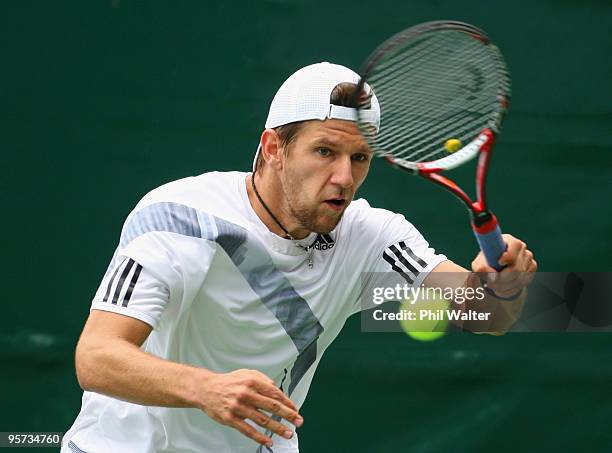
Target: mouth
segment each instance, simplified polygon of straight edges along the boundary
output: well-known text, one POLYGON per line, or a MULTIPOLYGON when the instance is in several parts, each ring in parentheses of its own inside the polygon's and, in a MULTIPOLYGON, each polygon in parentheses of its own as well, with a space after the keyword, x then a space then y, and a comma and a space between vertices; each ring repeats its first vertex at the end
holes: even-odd
POLYGON ((332 199, 325 200, 324 203, 331 209, 338 212, 341 211, 345 208, 347 204, 347 200, 343 198, 330 198, 332 199))

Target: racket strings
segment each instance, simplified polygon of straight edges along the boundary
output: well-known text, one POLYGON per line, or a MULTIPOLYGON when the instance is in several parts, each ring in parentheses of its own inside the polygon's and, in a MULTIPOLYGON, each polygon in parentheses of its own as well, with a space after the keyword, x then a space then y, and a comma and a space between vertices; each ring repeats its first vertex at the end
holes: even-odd
MULTIPOLYGON (((385 93, 388 98, 387 104, 392 107, 399 105, 404 105, 407 110, 414 109, 413 104, 419 102, 429 105, 435 106, 441 102, 451 102, 451 105, 464 105, 464 100, 452 95, 462 88, 466 88, 465 84, 456 80, 456 74, 446 72, 447 65, 451 65, 461 64, 461 57, 458 56, 447 61, 445 65, 438 68, 434 68, 437 72, 448 75, 435 77, 436 86, 433 85, 431 76, 427 74, 413 74, 409 83, 401 84, 397 84, 389 86, 385 93), (397 96, 405 89, 410 89, 410 97, 413 101, 413 103, 406 105, 402 102, 405 96, 397 96)), ((374 81, 379 87, 385 82, 377 79, 374 81)), ((489 87, 495 89, 496 84, 489 87)))
POLYGON ((377 68, 375 77, 378 84, 385 84, 391 81, 395 81, 399 76, 403 76, 406 72, 406 68, 411 65, 416 61, 425 61, 424 57, 434 52, 440 53, 444 52, 443 44, 441 41, 429 46, 424 43, 418 43, 423 45, 416 47, 416 44, 414 44, 383 61, 377 68))
POLYGON ((451 138, 458 139, 465 143, 469 142, 485 127, 495 122, 500 114, 499 93, 507 91, 509 85, 501 56, 494 45, 487 45, 465 33, 453 29, 424 34, 398 46, 394 51, 375 66, 367 80, 378 97, 382 114, 380 132, 375 136, 371 134, 367 137, 376 153, 383 154, 390 153, 397 157, 416 162, 439 159, 448 155, 444 148, 445 142, 451 138))
MULTIPOLYGON (((406 87, 406 84, 390 84, 388 88, 384 90, 390 99, 386 104, 394 109, 399 105, 404 105, 403 113, 409 110, 419 110, 420 113, 424 113, 428 110, 432 111, 436 109, 438 104, 444 102, 447 106, 450 101, 454 105, 464 105, 463 99, 451 96, 459 89, 465 87, 465 83, 458 81, 456 75, 452 72, 447 71, 448 67, 452 67, 460 63, 467 56, 460 53, 456 53, 454 58, 447 60, 443 66, 433 67, 433 70, 424 70, 422 66, 419 71, 412 71, 408 72, 410 79, 410 86, 406 87), (409 103, 404 102, 406 96, 401 93, 404 89, 409 89, 410 98, 413 102, 409 103), (428 109, 423 109, 422 105, 428 105, 432 107, 428 109), (438 75, 431 77, 432 72, 438 75), (418 103, 417 108, 413 107, 418 103), (438 74, 446 74, 441 76, 438 74), (445 89, 443 93, 441 89, 445 89)), ((377 78, 371 83, 375 83, 379 87, 386 81, 377 78)), ((427 64, 431 67, 431 62, 422 62, 422 65, 427 64)))
MULTIPOLYGON (((389 137, 397 137, 394 144, 401 150, 394 153, 397 157, 412 158, 426 145, 431 135, 444 135, 451 127, 455 132, 456 138, 463 140, 469 132, 482 126, 482 113, 488 101, 472 106, 471 110, 462 109, 459 105, 457 109, 449 109, 450 114, 446 112, 442 114, 438 112, 435 116, 431 116, 426 113, 417 118, 408 118, 407 125, 396 123, 385 129, 385 137, 379 138, 379 144, 387 143, 389 137), (422 130, 427 128, 429 135, 423 137, 422 130), (409 153, 408 157, 404 156, 409 153)), ((398 115, 407 115, 404 109, 397 109, 398 115)), ((431 153, 427 153, 423 158, 431 157, 431 153)), ((489 107, 489 110, 494 110, 494 105, 489 107)))
POLYGON ((435 148, 434 154, 439 152, 439 143, 431 143, 431 136, 440 136, 443 140, 449 129, 454 130, 454 137, 464 141, 470 132, 481 127, 482 123, 481 111, 470 111, 462 110, 449 115, 444 118, 438 114, 435 118, 422 117, 411 120, 406 127, 403 123, 397 123, 387 127, 384 131, 385 135, 378 138, 378 146, 384 149, 393 151, 394 155, 407 159, 414 159, 418 153, 422 153, 421 160, 433 156, 432 152, 427 152, 426 148, 429 144, 435 148), (426 137, 421 133, 424 128, 430 133, 426 137))
MULTIPOLYGON (((456 63, 457 59, 473 58, 473 56, 463 48, 461 52, 457 52, 457 43, 447 39, 438 39, 432 40, 430 37, 429 41, 422 40, 417 43, 411 43, 407 48, 397 50, 393 56, 389 56, 377 66, 376 75, 377 83, 384 84, 391 80, 396 81, 398 74, 403 75, 408 72, 406 68, 409 66, 415 66, 415 63, 433 65, 432 71, 443 73, 452 76, 452 71, 448 71, 452 63, 456 63)), ((422 80, 431 80, 429 73, 423 70, 411 72, 411 76, 417 77, 421 76, 422 80)), ((472 52, 482 52, 482 45, 473 40, 474 42, 469 42, 472 52)), ((466 45, 465 40, 462 44, 466 45)))
MULTIPOLYGON (((446 109, 452 112, 460 111, 461 112, 478 114, 488 107, 487 110, 495 110, 497 102, 491 102, 491 98, 482 98, 467 109, 463 100, 447 96, 428 95, 432 90, 410 90, 411 94, 416 95, 411 97, 412 103, 403 102, 403 97, 395 88, 391 87, 390 89, 385 91, 381 99, 387 110, 395 112, 398 115, 402 115, 413 121, 415 132, 418 132, 424 124, 443 119, 455 115, 444 112, 440 114, 439 104, 444 103, 446 109), (414 109, 413 105, 418 103, 430 106, 429 108, 420 108, 418 116, 411 117, 411 113, 414 109), (424 96, 415 96, 420 94, 424 96)), ((398 123, 395 127, 395 129, 391 126, 387 132, 395 134, 397 128, 404 127, 398 123)), ((407 131, 405 136, 411 136, 407 131)), ((405 128, 406 131, 410 129, 405 128)))
POLYGON ((463 142, 467 140, 470 132, 477 129, 481 124, 480 115, 476 118, 471 118, 458 113, 451 117, 434 129, 431 128, 430 123, 423 122, 419 125, 415 126, 416 130, 409 136, 396 140, 392 143, 385 143, 385 149, 393 149, 395 155, 404 159, 414 161, 418 160, 421 161, 431 160, 440 153, 440 143, 431 142, 431 136, 439 136, 443 146, 445 140, 449 137, 444 138, 447 131, 452 127, 454 131, 454 138, 461 140, 463 142), (419 136, 419 128, 429 127, 430 135, 425 137, 419 136))
POLYGON ((396 44, 394 53, 388 53, 382 60, 377 63, 377 72, 390 74, 394 70, 401 68, 400 62, 404 61, 408 64, 422 55, 426 55, 433 52, 439 54, 445 52, 448 48, 448 41, 445 37, 446 32, 440 32, 436 39, 432 39, 430 35, 421 35, 414 38, 403 43, 396 44))
MULTIPOLYGON (((380 146, 385 149, 391 149, 396 153, 403 155, 410 153, 410 158, 415 158, 420 151, 423 159, 432 156, 432 152, 428 151, 428 147, 433 147, 435 153, 440 149, 442 143, 450 137, 454 137, 464 141, 472 134, 479 132, 483 126, 481 118, 482 111, 473 111, 463 110, 443 117, 438 114, 435 118, 429 118, 427 114, 413 118, 408 117, 405 125, 401 123, 389 126, 385 125, 385 135, 380 137, 378 141, 380 146), (423 129, 427 130, 427 135, 423 135, 423 129)), ((485 103, 478 106, 473 108, 486 107, 485 103)))

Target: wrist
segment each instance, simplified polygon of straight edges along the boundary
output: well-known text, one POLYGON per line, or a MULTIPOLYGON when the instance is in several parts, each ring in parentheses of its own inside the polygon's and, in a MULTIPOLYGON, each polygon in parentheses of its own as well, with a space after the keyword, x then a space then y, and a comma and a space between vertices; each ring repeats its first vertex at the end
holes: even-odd
POLYGON ((206 396, 205 395, 205 390, 209 385, 209 381, 217 374, 209 370, 203 368, 189 367, 189 372, 185 373, 186 380, 186 384, 184 388, 184 399, 188 407, 198 408, 203 410, 205 405, 206 396))
POLYGON ((504 295, 503 296, 496 293, 493 289, 489 287, 486 281, 481 278, 480 281, 481 286, 483 287, 486 293, 495 298, 499 300, 506 301, 513 301, 518 299, 523 294, 524 288, 522 288, 517 292, 508 296, 504 295))

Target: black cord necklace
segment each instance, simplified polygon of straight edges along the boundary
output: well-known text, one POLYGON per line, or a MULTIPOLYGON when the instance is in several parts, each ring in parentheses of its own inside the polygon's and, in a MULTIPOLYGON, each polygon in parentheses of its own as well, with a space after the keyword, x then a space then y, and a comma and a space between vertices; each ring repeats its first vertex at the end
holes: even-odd
MULTIPOLYGON (((251 173, 251 182, 256 196, 261 204, 270 216, 276 223, 286 235, 296 246, 300 248, 305 252, 309 252, 309 247, 303 245, 298 242, 288 231, 271 211, 267 204, 263 200, 257 189, 255 184, 254 173, 251 173)), ((308 257, 308 264, 309 268, 313 268, 312 255, 312 250, 308 257)))

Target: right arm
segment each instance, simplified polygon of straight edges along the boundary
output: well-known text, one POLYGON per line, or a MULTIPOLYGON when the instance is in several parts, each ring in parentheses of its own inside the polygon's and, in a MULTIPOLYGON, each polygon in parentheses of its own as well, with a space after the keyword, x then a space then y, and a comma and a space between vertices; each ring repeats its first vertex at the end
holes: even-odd
POLYGON ((247 418, 261 426, 285 438, 290 438, 293 434, 287 427, 276 421, 262 411, 277 415, 300 427, 303 421, 294 404, 275 384, 273 380, 256 370, 239 370, 228 373, 217 373, 207 370, 166 360, 147 353, 139 349, 153 329, 147 323, 124 315, 98 310, 92 310, 77 345, 75 361, 78 381, 84 390, 100 393, 137 404, 170 407, 188 407, 201 409, 217 422, 232 427, 259 443, 271 446, 272 440, 245 422, 247 418))

